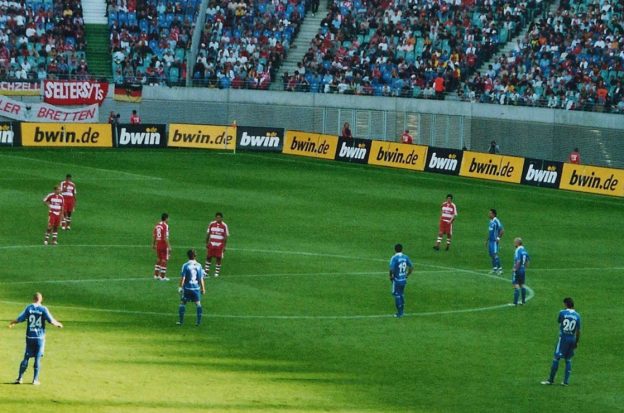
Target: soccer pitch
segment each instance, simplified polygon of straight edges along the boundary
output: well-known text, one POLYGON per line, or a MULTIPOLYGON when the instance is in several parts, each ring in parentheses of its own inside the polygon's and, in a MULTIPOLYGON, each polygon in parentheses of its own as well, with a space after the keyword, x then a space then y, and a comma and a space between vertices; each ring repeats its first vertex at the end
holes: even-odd
MULTIPOLYGON (((623 410, 624 363, 621 356, 623 306, 622 201, 618 199, 436 175, 275 155, 175 150, 0 150, 0 203, 3 211, 0 237, 0 317, 6 325, 22 311, 35 290, 44 293, 44 303, 65 326, 62 331, 49 326, 40 387, 11 385, 24 351, 24 325, 0 331, 0 412, 173 412, 196 411, 256 412, 614 412, 623 410), (202 326, 194 327, 194 304, 187 305, 187 324, 177 327, 177 276, 188 248, 194 247, 203 263, 206 226, 220 210, 231 231, 221 277, 208 279, 202 326), (556 318, 564 296, 573 296, 584 323, 569 387, 539 385, 547 377, 558 332, 556 318), (71 232, 60 232, 58 247, 42 245, 47 213, 41 199, 70 172, 79 191, 71 232), (406 317, 397 320, 387 274, 388 261, 399 241, 416 266, 406 288, 406 317), (535 294, 525 307, 510 307, 513 238, 521 235, 532 259, 526 279, 535 294), (169 265, 170 283, 152 280, 155 253, 151 248, 151 232, 162 212, 168 212, 173 252, 169 265), (490 262, 485 245, 489 208, 496 208, 506 231, 501 250, 503 278, 488 276, 490 262), (453 193, 459 211, 452 248, 449 252, 433 250, 441 204, 447 193, 453 193)), ((32 378, 32 362, 24 378, 32 378)))

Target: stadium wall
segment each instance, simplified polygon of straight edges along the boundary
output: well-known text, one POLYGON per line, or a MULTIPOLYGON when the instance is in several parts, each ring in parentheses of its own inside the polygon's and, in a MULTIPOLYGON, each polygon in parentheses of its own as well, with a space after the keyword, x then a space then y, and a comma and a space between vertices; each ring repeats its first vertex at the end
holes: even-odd
POLYGON ((114 126, 108 123, 70 123, 0 122, 0 146, 52 147, 63 148, 185 148, 228 151, 267 151, 334 161, 358 163, 420 172, 424 171, 479 179, 560 189, 619 197, 624 197, 624 169, 606 168, 597 166, 572 164, 556 161, 412 144, 399 143, 391 141, 341 137, 335 134, 328 134, 279 128, 262 128, 255 126, 191 124, 186 123, 154 124, 122 124, 114 126))
MULTIPOLYGON (((339 134, 345 121, 349 122, 354 136, 368 139, 396 140, 404 129, 409 129, 418 144, 459 149, 464 147, 478 151, 487 150, 491 140, 496 140, 503 153, 525 157, 565 161, 574 147, 580 148, 584 163, 612 167, 624 168, 624 115, 495 105, 445 100, 447 101, 377 97, 226 89, 145 87, 141 103, 126 103, 107 98, 100 109, 100 121, 105 122, 110 111, 120 112, 122 121, 127 121, 132 110, 137 108, 144 122, 155 123, 229 124, 236 120, 238 124, 272 128, 277 126, 286 129, 332 134, 339 134)), ((24 100, 40 101, 38 97, 22 96, 24 100)))

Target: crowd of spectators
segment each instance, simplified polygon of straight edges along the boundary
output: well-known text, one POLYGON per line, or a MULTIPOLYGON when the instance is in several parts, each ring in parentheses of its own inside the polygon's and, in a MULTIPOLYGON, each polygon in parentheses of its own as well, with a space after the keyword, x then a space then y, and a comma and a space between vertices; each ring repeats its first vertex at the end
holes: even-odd
POLYGON ((108 0, 107 10, 112 58, 113 79, 115 83, 134 83, 152 85, 166 84, 171 85, 182 84, 186 76, 186 57, 191 45, 193 29, 199 8, 200 0, 175 1, 171 0, 108 0))
POLYGON ((90 78, 85 56, 86 45, 81 0, 12 1, 2 0, 0 4, 0 80, 39 81, 45 79, 72 79, 85 80, 90 78))
POLYGON ((443 98, 448 91, 456 90, 462 81, 511 37, 517 34, 544 5, 542 0, 455 0, 447 2, 438 0, 331 0, 328 13, 322 21, 319 32, 312 42, 298 70, 292 74, 284 73, 284 90, 388 96, 443 98))
POLYGON ((192 74, 194 84, 223 88, 238 88, 267 89, 275 78, 277 70, 285 58, 294 37, 297 33, 305 15, 305 0, 211 0, 206 13, 206 21, 202 33, 198 56, 194 65, 192 74))
POLYGON ((516 105, 542 106, 572 110, 591 110, 624 112, 624 92, 622 85, 624 78, 624 22, 623 18, 624 2, 613 0, 562 0, 556 11, 535 22, 509 55, 503 55, 483 73, 478 73, 465 84, 464 97, 472 101, 516 105))

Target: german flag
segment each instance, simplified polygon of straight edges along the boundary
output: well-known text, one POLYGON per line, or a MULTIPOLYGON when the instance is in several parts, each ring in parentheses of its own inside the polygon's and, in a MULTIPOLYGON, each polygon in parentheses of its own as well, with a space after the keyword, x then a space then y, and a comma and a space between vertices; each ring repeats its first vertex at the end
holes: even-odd
POLYGON ((138 84, 125 84, 121 85, 115 85, 115 89, 114 100, 120 101, 131 102, 140 102, 142 99, 142 85, 138 84))

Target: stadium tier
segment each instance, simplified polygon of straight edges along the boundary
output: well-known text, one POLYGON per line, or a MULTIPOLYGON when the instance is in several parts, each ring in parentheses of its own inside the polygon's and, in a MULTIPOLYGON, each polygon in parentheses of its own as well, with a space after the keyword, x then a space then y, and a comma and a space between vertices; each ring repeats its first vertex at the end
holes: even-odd
POLYGON ((165 84, 172 85, 183 84, 186 74, 186 63, 187 51, 191 48, 192 34, 201 0, 188 0, 183 2, 148 0, 109 0, 107 11, 112 53, 112 69, 114 83, 139 83, 151 85, 165 84))
POLYGON ((587 0, 576 1, 562 0, 556 10, 533 24, 511 53, 499 57, 485 72, 476 74, 465 86, 465 95, 468 100, 492 103, 543 106, 573 110, 602 110, 610 108, 614 112, 624 113, 624 94, 620 83, 624 80, 624 59, 622 15, 624 4, 620 1, 605 0, 598 2, 587 0))
POLYGON ((263 0, 251 2, 240 2, 225 0, 219 1, 211 0, 206 12, 206 21, 202 33, 198 56, 193 69, 193 84, 198 85, 217 86, 221 88, 238 88, 267 89, 277 74, 277 70, 282 63, 305 16, 305 7, 304 0, 275 1, 263 0))
POLYGON ((86 79, 90 78, 85 57, 85 40, 81 0, 53 0, 33 1, 0 1, 0 80, 25 80, 34 81, 46 79, 86 79))
POLYGON ((544 6, 543 2, 510 0, 466 0, 446 3, 433 0, 418 1, 360 0, 333 0, 317 35, 313 40, 299 70, 293 74, 284 74, 284 90, 386 96, 443 98, 447 92, 456 90, 464 79, 531 20, 544 6))

